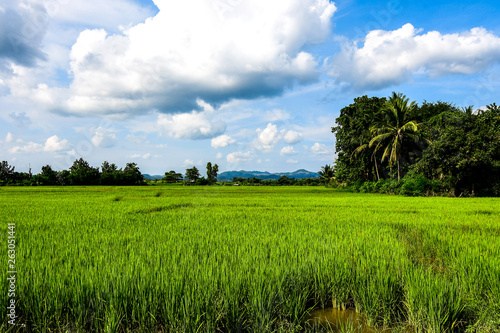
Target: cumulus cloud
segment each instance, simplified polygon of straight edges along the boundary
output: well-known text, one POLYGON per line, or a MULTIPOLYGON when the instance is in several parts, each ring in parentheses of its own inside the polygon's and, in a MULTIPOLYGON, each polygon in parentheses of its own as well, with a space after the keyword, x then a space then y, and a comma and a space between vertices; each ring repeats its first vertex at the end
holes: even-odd
POLYGON ((226 147, 229 145, 236 143, 236 140, 227 135, 221 135, 211 140, 211 146, 216 149, 226 147))
POLYGON ((103 128, 99 127, 100 128, 97 128, 91 140, 92 144, 97 147, 104 148, 108 148, 114 146, 116 142, 116 135, 112 133, 106 133, 106 132, 103 128))
POLYGON ((288 159, 286 162, 289 164, 298 164, 299 162, 298 160, 288 159))
POLYGON ((361 48, 356 41, 355 43, 344 45, 342 52, 333 60, 333 68, 331 74, 340 81, 348 84, 356 88, 381 88, 401 83, 409 79, 413 74, 420 73, 433 77, 451 74, 470 74, 478 72, 499 61, 500 57, 500 38, 483 28, 474 28, 463 33, 443 34, 437 31, 433 31, 423 34, 411 24, 406 24, 402 28, 392 31, 375 30, 368 33, 361 48))
POLYGON ((48 152, 53 152, 62 151, 70 148, 70 144, 69 144, 68 140, 64 139, 60 140, 58 136, 54 135, 54 136, 49 137, 46 141, 44 145, 34 142, 30 142, 22 146, 16 146, 8 150, 11 153, 25 153, 48 152))
POLYGON ((303 140, 303 136, 301 133, 291 130, 289 130, 285 135, 284 137, 285 141, 289 144, 294 144, 299 142, 303 140))
POLYGON ((322 42, 330 33, 332 17, 337 7, 328 0, 282 0, 270 2, 266 0, 242 1, 221 15, 214 1, 155 0, 159 13, 143 23, 124 30, 123 34, 110 35, 103 29, 86 30, 81 33, 70 51, 70 67, 74 80, 67 91, 51 90, 52 97, 47 104, 57 105, 58 111, 76 114, 134 114, 154 109, 164 113, 186 112, 197 108, 196 99, 202 99, 214 105, 237 99, 250 99, 258 97, 278 95, 295 84, 305 84, 318 80, 317 63, 312 55, 301 50, 305 44, 322 42))
POLYGON ((311 150, 314 154, 319 155, 324 155, 331 154, 333 153, 331 148, 328 148, 325 144, 315 143, 311 148, 311 150))
POLYGON ((298 153, 295 151, 293 146, 285 146, 287 147, 283 147, 280 152, 280 155, 293 155, 298 153))
POLYGON ((258 128, 256 131, 257 133, 257 138, 254 142, 254 147, 258 150, 265 151, 263 152, 268 152, 272 151, 274 147, 283 136, 284 134, 284 130, 278 131, 277 125, 270 123, 268 123, 265 129, 258 128))
POLYGON ((48 152, 52 152, 65 150, 69 148, 70 146, 68 140, 64 139, 59 139, 57 135, 53 135, 46 140, 43 150, 48 152))
POLYGON ((157 122, 161 132, 175 138, 192 139, 209 139, 220 135, 226 130, 226 124, 220 120, 214 120, 213 117, 214 110, 211 106, 200 100, 196 101, 205 111, 193 111, 189 113, 182 113, 173 115, 165 114, 159 114, 157 122))
POLYGON ((238 163, 247 161, 252 157, 252 153, 249 151, 245 153, 241 152, 235 152, 228 154, 226 158, 227 162, 235 164, 239 164, 238 163))
POLYGON ((12 73, 10 63, 31 67, 35 65, 38 60, 44 60, 45 56, 41 49, 41 42, 46 32, 48 24, 48 15, 46 10, 41 2, 32 0, 19 0, 2 2, 0 13, 0 72, 8 72, 12 73))

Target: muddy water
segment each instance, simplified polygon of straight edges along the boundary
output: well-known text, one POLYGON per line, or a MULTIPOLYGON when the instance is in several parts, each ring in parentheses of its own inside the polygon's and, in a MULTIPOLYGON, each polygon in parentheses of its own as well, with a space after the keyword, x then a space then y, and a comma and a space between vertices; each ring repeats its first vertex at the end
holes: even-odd
POLYGON ((342 310, 335 308, 328 308, 326 309, 322 309, 316 310, 311 313, 311 321, 314 323, 324 325, 330 327, 335 332, 349 332, 364 333, 387 332, 391 331, 388 329, 377 329, 367 326, 363 316, 358 314, 355 310, 342 310))

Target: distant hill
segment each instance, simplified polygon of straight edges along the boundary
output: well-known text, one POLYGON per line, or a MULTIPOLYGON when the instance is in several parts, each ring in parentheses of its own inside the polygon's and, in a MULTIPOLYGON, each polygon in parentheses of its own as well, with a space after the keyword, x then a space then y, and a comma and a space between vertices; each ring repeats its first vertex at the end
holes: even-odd
MULTIPOLYGON (((290 178, 300 179, 305 178, 319 178, 320 176, 318 173, 305 170, 306 169, 299 169, 299 170, 292 172, 272 173, 268 172, 254 171, 246 171, 242 170, 238 171, 228 171, 220 173, 217 178, 218 181, 232 181, 234 177, 243 178, 251 178, 255 177, 264 180, 275 180, 279 179, 283 175, 284 175, 290 178)), ((161 180, 165 175, 157 175, 143 174, 145 179, 154 180, 161 180)))
POLYGON ((143 175, 145 179, 154 180, 160 180, 165 176, 159 175, 155 175, 143 174, 143 175))
POLYGON ((234 177, 243 178, 251 178, 255 177, 264 180, 275 180, 279 179, 283 175, 284 175, 290 178, 300 179, 305 178, 318 178, 321 176, 315 172, 311 172, 304 169, 299 169, 299 170, 292 172, 271 173, 267 172, 255 171, 246 171, 242 170, 238 171, 229 171, 223 172, 217 176, 217 181, 232 181, 234 177))

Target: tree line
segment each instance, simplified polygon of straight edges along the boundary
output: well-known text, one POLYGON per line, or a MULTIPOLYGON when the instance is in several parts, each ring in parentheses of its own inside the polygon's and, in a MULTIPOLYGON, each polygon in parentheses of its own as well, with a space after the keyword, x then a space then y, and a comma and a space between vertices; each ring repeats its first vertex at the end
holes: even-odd
MULTIPOLYGON (((74 161, 69 170, 56 171, 49 165, 42 166, 40 173, 33 175, 30 168, 29 172, 16 172, 15 167, 10 165, 7 161, 0 162, 0 185, 140 185, 145 184, 145 179, 136 163, 127 163, 124 168, 118 168, 116 164, 104 161, 100 168, 92 166, 82 158, 74 161)), ((172 170, 166 173, 161 182, 172 183, 184 182, 185 184, 208 185, 217 182, 218 165, 207 162, 207 177, 201 177, 199 171, 195 166, 186 170, 185 177, 182 174, 172 170)))
POLYGON ((353 187, 358 190, 369 192, 390 192, 406 194, 445 194, 455 196, 482 195, 500 195, 500 108, 494 103, 487 106, 485 110, 474 110, 473 107, 459 108, 452 104, 440 101, 432 103, 426 101, 419 105, 400 93, 394 93, 389 98, 383 98, 362 96, 355 99, 352 104, 343 108, 332 130, 336 137, 336 148, 337 158, 332 167, 328 166, 323 167, 322 172, 326 171, 334 183, 353 187))
POLYGON ((42 166, 40 173, 33 175, 30 168, 29 173, 23 172, 15 172, 15 167, 10 165, 7 161, 0 162, 0 185, 140 185, 144 183, 144 177, 140 171, 136 163, 127 163, 125 167, 119 169, 114 163, 110 163, 106 161, 102 162, 101 168, 93 167, 86 161, 82 158, 74 161, 69 170, 56 171, 49 165, 42 166))

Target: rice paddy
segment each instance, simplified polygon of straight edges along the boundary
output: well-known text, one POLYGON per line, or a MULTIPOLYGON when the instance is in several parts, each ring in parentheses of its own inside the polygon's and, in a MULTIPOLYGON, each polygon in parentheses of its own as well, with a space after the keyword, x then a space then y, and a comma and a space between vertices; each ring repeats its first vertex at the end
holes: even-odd
MULTIPOLYGON (((330 307, 355 310, 367 326, 381 331, 404 332, 500 332, 500 198, 419 198, 345 192, 318 187, 213 187, 149 186, 145 187, 0 187, 1 231, 6 236, 8 223, 16 223, 16 290, 16 326, 9 325, 5 310, 0 331, 53 332, 275 332, 357 331, 353 325, 343 324, 341 328, 311 323, 312 311, 330 307)), ((8 305, 7 254, 0 257, 1 281, 0 304, 8 305)))

